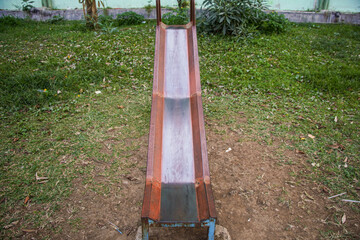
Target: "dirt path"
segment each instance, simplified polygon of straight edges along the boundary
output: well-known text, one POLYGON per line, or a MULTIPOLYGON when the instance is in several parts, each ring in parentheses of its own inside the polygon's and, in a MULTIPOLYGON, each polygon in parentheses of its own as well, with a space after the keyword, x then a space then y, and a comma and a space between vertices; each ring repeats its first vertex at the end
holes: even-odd
MULTIPOLYGON (((257 143, 248 136, 211 124, 207 131, 208 151, 213 187, 220 224, 228 229, 233 239, 307 239, 336 238, 338 233, 342 236, 348 231, 352 232, 352 237, 360 234, 360 215, 346 205, 340 205, 328 199, 329 193, 327 189, 297 175, 306 173, 306 157, 300 153, 296 153, 288 150, 279 150, 280 141, 276 142, 271 145, 257 143), (341 225, 341 218, 346 215, 346 222, 341 225), (226 134, 216 134, 222 131, 226 134), (334 222, 335 217, 340 222, 334 222)), ((145 173, 147 149, 147 135, 139 139, 141 148, 133 152, 128 160, 134 163, 129 175, 119 175, 123 182, 120 195, 99 195, 92 191, 78 179, 75 183, 76 188, 54 220, 54 224, 61 227, 62 231, 56 235, 52 234, 52 239, 134 239, 140 221, 145 173), (123 232, 122 236, 111 227, 109 221, 117 225, 123 232)), ((205 232, 188 229, 181 230, 157 231, 152 233, 152 239, 206 239, 205 232)), ((100 172, 109 167, 95 161, 95 171, 100 172)), ((107 183, 106 177, 97 177, 95 172, 95 181, 107 183)), ((27 234, 24 238, 31 238, 34 234, 27 234)))

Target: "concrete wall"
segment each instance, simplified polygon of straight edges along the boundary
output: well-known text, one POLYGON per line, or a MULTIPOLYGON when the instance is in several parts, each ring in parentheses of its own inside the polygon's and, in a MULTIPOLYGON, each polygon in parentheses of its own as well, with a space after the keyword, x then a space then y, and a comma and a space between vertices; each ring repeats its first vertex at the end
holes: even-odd
MULTIPOLYGON (((314 10, 318 2, 324 0, 266 0, 268 5, 270 9, 275 10, 310 11, 314 10)), ((360 0, 329 0, 329 11, 352 12, 360 12, 360 0)), ((113 8, 142 8, 146 5, 149 4, 149 0, 103 0, 106 6, 113 8)), ((69 9, 82 8, 82 5, 76 0, 52 0, 52 4, 54 9, 69 9)), ((0 9, 7 9, 14 10, 17 8, 13 5, 21 5, 21 0, 0 0, 0 9)), ((165 6, 173 7, 177 5, 177 0, 161 0, 162 5, 165 6)), ((41 0, 34 0, 35 2, 33 5, 36 7, 42 7, 41 0)), ((199 8, 204 0, 196 0, 197 5, 199 8)), ((150 0, 150 5, 155 5, 155 0, 150 0)))
MULTIPOLYGON (((278 14, 284 14, 286 18, 293 22, 301 22, 324 23, 343 23, 360 24, 360 13, 348 13, 348 14, 333 12, 313 12, 291 11, 278 11, 278 14)), ((70 9, 68 10, 38 10, 32 11, 30 16, 33 20, 44 21, 50 19, 55 16, 61 16, 68 20, 79 20, 84 19, 82 9, 70 9)), ((118 14, 128 11, 133 11, 144 16, 145 18, 156 19, 156 13, 154 9, 149 16, 145 9, 137 8, 135 9, 109 9, 108 14, 114 17, 118 14)), ((27 13, 20 11, 0 10, 0 16, 7 16, 9 15, 21 18, 30 17, 27 13)), ((171 10, 165 9, 166 8, 162 9, 162 15, 171 10)), ((98 14, 102 14, 102 10, 100 9, 98 14)), ((198 12, 201 10, 197 10, 198 12)))

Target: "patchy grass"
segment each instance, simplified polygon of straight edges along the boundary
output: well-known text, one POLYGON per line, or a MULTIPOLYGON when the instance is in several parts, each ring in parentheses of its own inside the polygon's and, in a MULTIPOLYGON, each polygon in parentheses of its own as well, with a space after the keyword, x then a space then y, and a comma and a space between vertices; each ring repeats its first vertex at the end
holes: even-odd
MULTIPOLYGON (((93 191, 99 194, 122 194, 118 174, 128 174, 128 170, 134 163, 127 161, 130 152, 139 149, 136 139, 147 134, 150 115, 151 95, 155 32, 154 22, 123 28, 116 34, 104 34, 85 31, 80 22, 62 22, 57 24, 28 22, 22 22, 13 26, 0 24, 0 84, 0 136, 2 140, 0 147, 0 181, 1 237, 22 235, 22 229, 56 229, 56 222, 46 221, 59 210, 59 203, 73 192, 73 179, 79 179, 93 191), (108 165, 100 171, 89 162, 94 160, 108 165), (94 181, 94 175, 107 178, 107 183, 94 181), (118 133, 109 138, 109 132, 116 128, 118 133), (46 178, 36 180, 36 175, 46 178), (126 139, 135 139, 128 144, 126 139), (117 151, 106 151, 113 148, 117 151)), ((350 199, 359 200, 359 147, 360 27, 348 25, 330 25, 294 24, 287 33, 280 35, 261 36, 245 44, 228 38, 199 34, 200 67, 204 94, 204 107, 206 118, 258 136, 257 140, 269 144, 280 139, 285 147, 307 156, 308 166, 304 166, 304 175, 328 187, 332 193, 347 192, 350 199), (246 116, 246 128, 239 124, 237 119, 246 116)), ((69 222, 77 230, 82 228, 81 219, 73 219, 69 222)), ((297 164, 281 160, 278 164, 297 164)), ((327 231, 323 236, 335 236, 327 231)))
POLYGON ((358 66, 360 58, 360 27, 345 25, 314 25, 303 24, 295 25, 287 34, 281 35, 263 36, 244 46, 232 41, 206 36, 200 38, 201 68, 208 71, 202 71, 203 84, 208 92, 212 93, 205 107, 206 113, 212 117, 222 119, 229 124, 237 111, 245 111, 249 123, 264 142, 272 143, 275 137, 290 141, 289 148, 295 148, 299 153, 308 155, 309 166, 312 170, 310 175, 336 191, 347 191, 355 198, 359 198, 358 192, 354 189, 359 188, 359 130, 360 70, 358 66), (224 114, 228 114, 228 119, 224 120, 224 114))

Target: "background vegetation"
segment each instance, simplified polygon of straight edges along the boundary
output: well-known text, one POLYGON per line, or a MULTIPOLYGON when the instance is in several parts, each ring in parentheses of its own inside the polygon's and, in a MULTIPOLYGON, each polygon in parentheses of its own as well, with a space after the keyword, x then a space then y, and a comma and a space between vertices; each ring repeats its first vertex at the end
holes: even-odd
MULTIPOLYGON (((36 22, 5 17, 0 19, 0 137, 2 141, 0 145, 0 226, 1 236, 14 236, 12 230, 3 228, 20 219, 23 227, 39 227, 58 231, 45 218, 59 211, 59 203, 72 192, 73 179, 79 178, 94 191, 103 194, 111 192, 109 186, 121 185, 116 177, 116 172, 120 164, 125 173, 130 162, 110 162, 111 167, 102 173, 108 180, 107 184, 96 183, 91 179, 93 169, 84 163, 88 157, 103 162, 109 162, 108 156, 101 152, 106 132, 115 127, 121 127, 121 135, 117 140, 135 138, 147 135, 151 103, 155 30, 155 21, 133 26, 119 26, 117 32, 99 31, 88 31, 83 22, 72 21, 36 22), (24 207, 29 200, 37 206, 47 206, 38 211, 26 212, 24 207)), ((286 33, 270 35, 262 34, 246 42, 238 42, 228 36, 199 33, 198 37, 205 117, 210 121, 229 126, 237 132, 241 129, 259 137, 255 140, 270 145, 277 139, 282 139, 283 146, 306 156, 309 165, 304 166, 303 176, 322 184, 335 193, 346 191, 351 199, 359 200, 359 156, 360 42, 360 26, 347 25, 292 24, 286 33), (244 127, 235 123, 240 113, 248 119, 244 127)), ((117 153, 126 155, 127 151, 134 151, 139 147, 135 145, 130 147, 120 146, 117 153)), ((291 162, 283 162, 283 164, 298 164, 291 162)))

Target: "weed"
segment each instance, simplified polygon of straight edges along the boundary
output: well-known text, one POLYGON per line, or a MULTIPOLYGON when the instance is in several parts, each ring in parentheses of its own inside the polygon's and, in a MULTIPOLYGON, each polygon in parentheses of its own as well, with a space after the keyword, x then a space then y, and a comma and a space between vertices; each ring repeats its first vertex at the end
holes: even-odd
POLYGON ((152 0, 149 0, 147 6, 146 4, 144 8, 147 13, 147 17, 149 18, 151 13, 156 7, 155 5, 152 5, 152 0))

